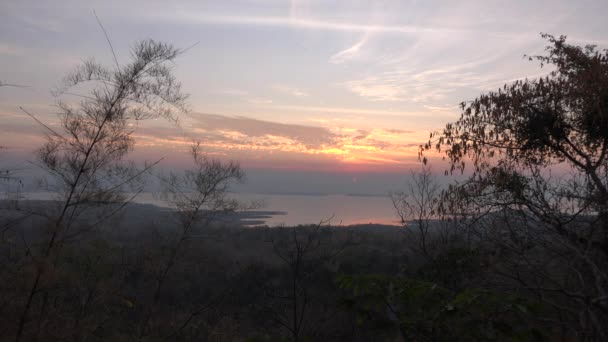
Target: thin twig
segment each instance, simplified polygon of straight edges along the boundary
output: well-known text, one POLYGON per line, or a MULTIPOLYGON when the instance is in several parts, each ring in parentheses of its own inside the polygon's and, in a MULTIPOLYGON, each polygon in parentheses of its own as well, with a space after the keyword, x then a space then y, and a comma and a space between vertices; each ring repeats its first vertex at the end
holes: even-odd
POLYGON ((0 82, 0 87, 3 86, 13 87, 20 88, 29 88, 29 86, 22 85, 9 83, 5 83, 1 81, 0 82))
POLYGON ((45 124, 37 118, 32 114, 27 111, 22 107, 20 105, 19 109, 29 116, 35 121, 49 131, 54 135, 59 138, 63 140, 67 140, 62 135, 58 133, 47 125, 45 124))
POLYGON ((111 51, 112 55, 117 68, 117 70, 121 68, 119 63, 112 44, 110 39, 102 23, 96 13, 94 9, 93 12, 98 24, 103 32, 111 51))

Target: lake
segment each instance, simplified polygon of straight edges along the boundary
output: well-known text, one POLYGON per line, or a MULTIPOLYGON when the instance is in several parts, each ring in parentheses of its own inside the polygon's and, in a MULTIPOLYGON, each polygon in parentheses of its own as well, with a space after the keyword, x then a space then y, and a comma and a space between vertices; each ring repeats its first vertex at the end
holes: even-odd
MULTIPOLYGON (((345 225, 374 223, 378 224, 397 225, 398 221, 389 196, 361 196, 339 195, 298 195, 276 194, 238 194, 231 194, 236 199, 247 202, 254 201, 262 201, 264 206, 258 210, 265 211, 279 212, 265 219, 265 224, 272 226, 282 225, 315 224, 330 219, 331 225, 345 225)), ((162 207, 168 207, 167 203, 159 199, 153 193, 141 193, 134 202, 145 204, 151 204, 162 207)), ((48 200, 52 198, 49 193, 26 193, 26 198, 36 200, 48 200)))

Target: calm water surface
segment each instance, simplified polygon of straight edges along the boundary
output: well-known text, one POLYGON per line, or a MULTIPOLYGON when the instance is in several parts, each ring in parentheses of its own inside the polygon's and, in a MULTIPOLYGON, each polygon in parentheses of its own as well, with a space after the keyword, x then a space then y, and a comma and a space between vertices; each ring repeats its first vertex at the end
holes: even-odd
MULTIPOLYGON (((280 225, 314 224, 331 219, 330 223, 334 225, 345 225, 375 223, 396 225, 398 222, 390 199, 386 196, 359 196, 337 195, 294 195, 272 194, 233 194, 234 198, 244 201, 261 201, 264 206, 258 210, 282 212, 280 214, 274 215, 266 220, 266 224, 271 226, 280 225)), ((135 202, 143 204, 151 204, 162 207, 170 206, 152 193, 142 193, 136 198, 135 202)), ((25 198, 39 200, 48 200, 52 198, 49 193, 27 193, 25 198)))

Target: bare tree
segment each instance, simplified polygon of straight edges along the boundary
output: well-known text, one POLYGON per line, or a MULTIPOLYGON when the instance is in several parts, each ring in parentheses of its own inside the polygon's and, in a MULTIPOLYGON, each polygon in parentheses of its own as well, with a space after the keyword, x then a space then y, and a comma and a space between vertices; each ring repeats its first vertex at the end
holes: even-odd
MULTIPOLYGON (((225 162, 208 158, 203 152, 199 142, 193 144, 191 151, 194 167, 181 174, 172 173, 167 177, 161 177, 164 188, 163 198, 173 206, 179 222, 179 232, 175 238, 171 240, 166 259, 162 263, 154 276, 155 282, 151 305, 146 312, 138 331, 138 340, 142 340, 150 334, 150 324, 155 310, 161 299, 163 287, 169 277, 171 270, 177 262, 181 251, 201 226, 206 227, 217 214, 232 212, 244 206, 238 201, 228 198, 229 188, 233 182, 238 182, 244 180, 244 174, 237 162, 225 162)), ((183 330, 202 309, 196 307, 183 323, 178 325, 178 330, 183 330)), ((168 336, 173 336, 178 333, 173 331, 168 336)), ((207 308, 207 304, 201 304, 200 307, 207 308)))
MULTIPOLYGON (((1 167, 0 168, 0 181, 7 181, 11 182, 17 180, 15 176, 15 172, 14 168, 3 166, 1 167)), ((2 82, 4 81, 0 80, 0 87, 10 87, 25 88, 25 86, 17 84, 2 82)), ((7 147, 0 145, 0 150, 4 149, 7 147)))
POLYGON ((96 226, 108 216, 120 209, 127 198, 123 192, 127 186, 133 185, 151 165, 138 169, 131 163, 125 162, 125 157, 135 144, 132 135, 137 120, 161 117, 176 121, 178 112, 186 110, 185 101, 187 96, 183 94, 172 72, 172 64, 182 51, 170 45, 150 40, 144 40, 133 45, 130 63, 121 65, 114 54, 115 65, 107 68, 91 59, 86 61, 66 77, 55 93, 61 121, 61 132, 45 125, 47 130, 46 143, 36 152, 38 165, 47 171, 54 181, 53 185, 60 205, 49 217, 44 239, 28 250, 28 257, 34 266, 33 275, 19 313, 15 341, 26 338, 32 311, 36 308, 39 321, 44 315, 44 301, 37 300, 52 283, 57 261, 56 257, 64 244, 96 226), (75 224, 88 211, 109 208, 91 223, 75 224), (76 105, 60 100, 65 94, 80 97, 80 103, 76 105), (92 90, 87 94, 79 94, 77 90, 86 87, 92 90))
POLYGON ((454 220, 454 213, 444 209, 442 200, 447 195, 447 190, 441 188, 429 165, 423 165, 419 171, 412 171, 404 191, 389 193, 396 214, 399 218, 411 246, 417 254, 424 256, 429 262, 439 254, 445 252, 445 248, 456 247, 452 244, 462 237, 458 222, 454 220))
POLYGON ((419 172, 410 172, 411 179, 406 186, 406 191, 389 193, 396 213, 400 219, 402 225, 406 228, 408 235, 413 238, 420 252, 425 256, 429 257, 429 230, 433 220, 438 218, 438 210, 440 189, 433 175, 429 166, 423 166, 419 172))
MULTIPOLYGON (((0 168, 0 182, 10 183, 17 182, 21 184, 21 182, 17 176, 16 173, 16 168, 7 166, 4 166, 0 168)), ((4 146, 0 146, 0 151, 4 149, 6 148, 4 146)))
POLYGON ((276 280, 258 280, 259 285, 267 299, 265 307, 270 314, 274 322, 287 331, 292 341, 301 341, 314 335, 315 330, 322 320, 323 309, 316 307, 319 293, 315 293, 314 287, 321 287, 323 271, 352 243, 352 236, 350 231, 341 239, 334 240, 329 227, 323 227, 331 221, 325 220, 314 226, 303 226, 275 228, 269 233, 274 254, 281 262, 285 269, 278 272, 282 279, 276 280), (312 317, 311 312, 315 312, 322 316, 312 317))

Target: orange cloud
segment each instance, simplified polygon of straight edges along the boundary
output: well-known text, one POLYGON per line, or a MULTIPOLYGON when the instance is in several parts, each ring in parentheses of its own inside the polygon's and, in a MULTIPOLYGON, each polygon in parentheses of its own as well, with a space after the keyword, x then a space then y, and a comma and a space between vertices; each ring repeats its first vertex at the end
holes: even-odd
POLYGON ((298 168, 332 170, 364 170, 371 171, 404 170, 418 164, 418 146, 428 138, 428 131, 416 131, 376 128, 365 130, 346 127, 327 127, 286 124, 241 117, 232 117, 204 114, 196 114, 191 129, 185 131, 184 135, 175 134, 177 130, 170 128, 153 128, 141 127, 135 136, 138 148, 173 154, 176 150, 186 152, 190 143, 194 140, 201 140, 208 154, 241 161, 245 166, 275 168, 298 168))

